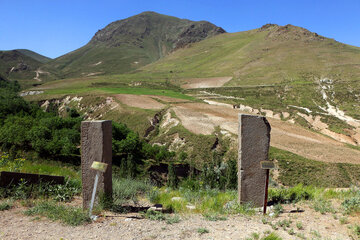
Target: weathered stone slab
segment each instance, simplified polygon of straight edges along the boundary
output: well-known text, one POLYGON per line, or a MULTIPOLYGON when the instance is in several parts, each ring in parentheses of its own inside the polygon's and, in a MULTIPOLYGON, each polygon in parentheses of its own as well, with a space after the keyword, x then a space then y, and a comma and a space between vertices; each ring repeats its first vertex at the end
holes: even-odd
POLYGON ((270 143, 270 133, 271 127, 265 117, 243 114, 239 114, 239 144, 238 167, 238 198, 240 203, 251 203, 255 207, 263 206, 265 190, 266 170, 261 168, 260 161, 267 161, 270 143))
POLYGON ((0 187, 6 187, 10 185, 16 185, 22 181, 25 181, 27 185, 34 184, 44 183, 53 184, 64 184, 64 177, 62 176, 56 176, 37 174, 24 173, 12 172, 3 171, 1 172, 0 173, 0 187))
POLYGON ((96 171, 90 168, 93 162, 94 161, 103 162, 109 164, 105 172, 100 174, 97 192, 97 197, 99 192, 104 192, 107 196, 112 196, 112 122, 107 120, 108 121, 83 121, 81 125, 81 157, 82 179, 82 186, 83 208, 89 208, 95 179, 96 171))

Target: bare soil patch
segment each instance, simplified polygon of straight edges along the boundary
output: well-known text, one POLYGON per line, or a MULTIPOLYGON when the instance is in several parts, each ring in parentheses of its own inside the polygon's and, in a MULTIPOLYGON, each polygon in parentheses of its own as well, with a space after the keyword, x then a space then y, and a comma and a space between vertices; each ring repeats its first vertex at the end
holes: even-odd
POLYGON ((115 98, 119 100, 120 102, 129 106, 134 107, 145 109, 160 109, 164 107, 165 107, 165 105, 153 99, 151 96, 147 95, 141 95, 121 94, 117 94, 119 95, 115 95, 115 98))
POLYGON ((216 77, 212 78, 195 78, 185 79, 183 80, 184 84, 181 87, 185 89, 200 88, 209 88, 220 87, 224 85, 224 84, 232 79, 232 77, 216 77))
MULTIPOLYGON (((327 162, 336 162, 360 164, 360 159, 358 151, 348 148, 344 144, 330 138, 303 128, 299 126, 276 119, 272 118, 268 118, 272 128, 271 133, 271 145, 278 148, 292 152, 310 159, 327 162)), ((174 105, 173 109, 185 128, 197 134, 210 134, 214 131, 214 127, 218 126, 234 134, 238 134, 238 113, 244 113, 236 109, 231 109, 227 107, 212 105, 201 103, 183 103, 174 105)))

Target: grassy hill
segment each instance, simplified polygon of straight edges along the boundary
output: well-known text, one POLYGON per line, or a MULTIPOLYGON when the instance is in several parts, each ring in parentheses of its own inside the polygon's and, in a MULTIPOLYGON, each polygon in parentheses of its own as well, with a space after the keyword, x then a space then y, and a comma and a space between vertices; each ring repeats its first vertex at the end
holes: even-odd
POLYGON ((42 63, 33 58, 28 56, 17 50, 13 50, 9 51, 0 51, 0 72, 9 79, 15 80, 30 79, 35 78, 35 70, 39 68, 42 64, 42 63))
MULTIPOLYGON (((88 45, 74 52, 54 60, 51 64, 70 75, 77 75, 79 70, 84 76, 54 83, 58 91, 65 93, 71 89, 72 93, 85 88, 93 89, 106 87, 127 88, 135 83, 142 83, 137 88, 175 89, 177 91, 182 91, 179 87, 190 78, 199 78, 231 76, 232 80, 226 83, 224 87, 207 89, 208 92, 236 98, 219 100, 234 104, 244 104, 260 109, 270 109, 279 113, 284 111, 289 112, 296 121, 306 127, 312 128, 302 117, 297 116, 298 112, 308 114, 303 108, 309 109, 315 115, 320 114, 324 122, 329 125, 332 131, 347 135, 354 134, 353 127, 327 112, 328 104, 337 108, 353 118, 360 119, 360 80, 360 48, 344 44, 309 31, 303 28, 290 25, 282 26, 268 24, 258 29, 243 32, 219 34, 196 43, 189 43, 186 48, 179 48, 162 58, 158 48, 150 51, 154 45, 146 45, 152 36, 160 36, 163 29, 157 22, 165 21, 170 27, 179 22, 187 26, 190 21, 157 14, 151 12, 147 12, 130 18, 113 23, 97 33, 88 45), (137 68, 131 62, 143 55, 145 50, 149 53, 146 61, 138 64, 142 65, 153 60, 154 62, 127 74, 99 76, 94 78, 90 73, 109 73, 115 71, 127 71, 137 68), (148 24, 152 26, 152 31, 145 35, 148 24), (128 57, 119 58, 125 51, 129 51, 128 57), (100 55, 109 60, 100 61, 100 55), (135 29, 132 23, 138 27, 138 33, 135 29), (321 79, 331 79, 321 83, 321 79), (138 40, 136 36, 144 36, 138 40), (324 92, 328 97, 324 100, 324 92)), ((186 91, 192 94, 198 94, 202 89, 195 89, 186 91)), ((177 34, 170 34, 172 28, 165 27, 170 30, 167 39, 177 34)))
POLYGON ((164 15, 153 12, 145 12, 138 15, 122 20, 111 23, 103 29, 98 31, 88 44, 72 52, 58 58, 48 63, 47 67, 53 67, 62 72, 64 77, 87 76, 128 72, 155 61, 165 56, 172 51, 183 47, 191 43, 199 41, 224 32, 224 30, 208 22, 204 21, 196 22, 164 15))
POLYGON ((27 49, 17 49, 15 50, 23 54, 24 55, 25 55, 34 59, 42 63, 46 63, 50 61, 52 59, 48 57, 47 57, 32 51, 27 49))
POLYGON ((53 79, 53 75, 47 72, 46 73, 41 71, 40 68, 43 64, 49 61, 51 59, 44 56, 29 50, 25 49, 15 49, 17 50, 4 51, 0 51, 0 74, 10 80, 15 80, 19 81, 22 87, 25 88, 38 84, 42 81, 46 79, 53 79), (41 76, 36 73, 36 71, 40 71, 41 76))
POLYGON ((233 76, 233 80, 227 86, 270 84, 294 81, 301 79, 304 74, 310 73, 314 76, 320 77, 324 76, 340 78, 350 80, 359 79, 360 75, 359 63, 360 57, 360 48, 347 45, 318 35, 300 27, 290 25, 282 26, 269 24, 257 29, 243 32, 223 34, 194 44, 189 48, 181 49, 158 61, 143 68, 142 71, 146 72, 167 74, 171 71, 175 77, 202 77, 225 76, 233 76))
MULTIPOLYGON (((40 95, 25 96, 28 101, 40 101, 43 106, 57 105, 63 111, 72 108, 78 109, 81 114, 92 119, 109 119, 126 124, 153 144, 159 144, 170 148, 177 152, 175 159, 194 163, 199 167, 212 159, 236 159, 236 141, 226 140, 229 135, 233 140, 236 133, 238 111, 231 106, 212 106, 203 102, 207 91, 209 100, 234 104, 242 104, 256 109, 258 114, 266 115, 268 110, 274 111, 278 118, 273 124, 272 146, 277 148, 274 159, 281 165, 280 180, 293 185, 295 177, 300 182, 304 181, 303 174, 293 174, 292 169, 286 169, 288 162, 300 165, 310 159, 308 169, 315 169, 310 175, 318 174, 321 169, 328 168, 330 176, 341 176, 343 186, 358 182, 358 168, 341 161, 350 158, 358 153, 360 130, 332 113, 344 111, 343 117, 347 115, 360 120, 360 80, 360 48, 346 45, 292 25, 281 26, 269 24, 257 29, 244 32, 218 34, 197 42, 187 42, 186 47, 180 47, 169 40, 176 33, 164 35, 168 42, 160 47, 154 43, 155 36, 162 37, 162 24, 155 23, 163 20, 168 23, 182 21, 178 19, 152 13, 144 13, 125 20, 115 22, 97 33, 91 41, 84 47, 47 63, 46 66, 54 68, 62 72, 65 78, 46 83, 33 89, 45 92, 40 95), (223 87, 208 87, 189 89, 182 88, 192 78, 212 78, 215 77, 232 77, 223 87), (320 126, 327 125, 324 129, 315 128, 310 122, 321 116, 320 126), (211 128, 214 132, 198 133, 195 128, 211 128), (348 146, 330 134, 334 133, 348 141, 348 146), (155 107, 147 106, 152 101, 156 102, 155 107), (147 26, 151 26, 151 31, 146 32, 147 26), (159 123, 155 126, 151 125, 155 122, 159 123), (294 153, 302 157, 295 157, 294 153), (147 134, 152 127, 153 131, 147 134)), ((336 184, 340 177, 333 177, 331 181, 331 186, 341 186, 336 184)), ((325 186, 327 177, 317 181, 325 186)), ((356 156, 350 164, 359 164, 356 156)), ((171 29, 170 24, 166 29, 171 29)))
MULTIPOLYGON (((288 110, 290 104, 308 108, 313 112, 320 112, 327 115, 322 108, 327 108, 327 100, 332 105, 337 107, 354 118, 360 119, 359 111, 360 77, 360 48, 344 44, 309 31, 303 28, 290 25, 282 26, 267 24, 260 28, 243 32, 222 34, 191 45, 187 48, 181 49, 158 61, 139 69, 136 74, 140 76, 150 75, 156 78, 168 79, 173 84, 180 85, 186 82, 188 78, 198 78, 231 76, 232 80, 226 83, 223 88, 207 89, 213 93, 243 98, 243 100, 226 101, 235 104, 246 104, 254 107, 272 109, 278 112, 288 110), (325 100, 322 91, 324 87, 329 97, 325 100), (321 80, 325 80, 329 83, 325 84, 321 80)), ((335 122, 336 118, 328 121, 335 122)), ((196 94, 199 91, 191 91, 196 94)))

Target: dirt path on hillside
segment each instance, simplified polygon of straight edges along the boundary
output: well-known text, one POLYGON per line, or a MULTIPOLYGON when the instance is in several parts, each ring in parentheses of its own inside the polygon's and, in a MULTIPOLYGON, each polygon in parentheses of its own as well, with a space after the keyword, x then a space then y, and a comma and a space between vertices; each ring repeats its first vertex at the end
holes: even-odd
POLYGON ((153 99, 151 96, 147 95, 141 95, 121 94, 117 94, 119 95, 115 95, 115 98, 119 100, 122 103, 132 107, 136 107, 144 109, 160 109, 164 107, 165 107, 165 105, 153 99))
POLYGON ((204 88, 209 88, 220 87, 224 85, 224 84, 232 79, 232 77, 215 77, 213 78, 195 78, 185 79, 181 81, 185 83, 181 86, 181 87, 185 89, 204 88))
POLYGON ((40 74, 51 74, 48 72, 43 71, 40 69, 38 69, 35 71, 36 75, 33 79, 34 79, 40 82, 42 81, 40 78, 40 74))
MULTIPOLYGON (((271 145, 278 148, 290 151, 299 155, 315 160, 327 162, 336 162, 360 164, 360 160, 359 151, 354 150, 347 147, 343 144, 330 138, 305 129, 296 125, 272 118, 267 118, 272 128, 271 133, 271 145)), ((185 128, 197 134, 211 134, 215 126, 219 126, 224 129, 234 134, 238 134, 238 113, 244 113, 236 109, 227 108, 222 106, 211 105, 203 103, 184 103, 174 105, 173 109, 181 121, 185 128)))
MULTIPOLYGON (((228 216, 225 221, 212 221, 206 220, 203 216, 196 214, 179 215, 181 220, 177 223, 172 224, 168 224, 164 221, 156 221, 141 218, 141 215, 135 213, 129 214, 125 214, 105 213, 108 217, 102 218, 91 224, 76 227, 66 226, 58 222, 53 222, 45 218, 31 217, 23 215, 25 208, 20 207, 8 211, 0 212, 0 239, 9 240, 48 239, 46 240, 71 239, 77 240, 86 239, 94 239, 98 240, 105 239, 139 240, 164 239, 189 239, 193 240, 198 239, 245 239, 249 237, 254 233, 264 236, 264 232, 272 232, 274 231, 269 224, 262 224, 262 214, 258 213, 254 216, 228 216), (201 228, 208 230, 208 233, 201 234, 197 231, 201 228)), ((340 239, 345 240, 350 239, 348 234, 350 233, 347 226, 354 223, 357 219, 349 219, 350 223, 341 225, 330 213, 323 215, 306 206, 299 207, 306 211, 299 213, 282 213, 279 218, 275 218, 267 217, 268 221, 274 224, 283 220, 291 221, 290 226, 284 229, 280 227, 275 231, 283 240, 295 239, 295 236, 288 233, 291 227, 295 233, 301 234, 308 239, 315 237, 315 233, 321 236, 321 239, 340 239), (300 222, 303 229, 299 230, 295 225, 300 222)), ((286 212, 299 206, 284 205, 286 212)))

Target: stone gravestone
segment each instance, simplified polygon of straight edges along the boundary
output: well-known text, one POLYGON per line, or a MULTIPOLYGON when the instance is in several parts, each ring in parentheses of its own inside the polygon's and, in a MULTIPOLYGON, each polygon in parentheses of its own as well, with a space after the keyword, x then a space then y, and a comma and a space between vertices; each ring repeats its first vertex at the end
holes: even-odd
POLYGON ((268 161, 268 156, 270 141, 270 133, 271 127, 265 117, 243 114, 239 114, 239 136, 238 175, 238 199, 240 203, 250 203, 255 207, 261 207, 264 203, 265 188, 266 174, 266 170, 261 168, 260 161, 268 161))
POLYGON ((100 174, 97 193, 102 192, 108 196, 112 196, 112 122, 108 120, 104 121, 83 121, 81 124, 81 159, 82 181, 82 185, 83 209, 89 208, 95 179, 96 171, 90 168, 93 162, 94 161, 103 162, 109 164, 105 173, 100 174))

